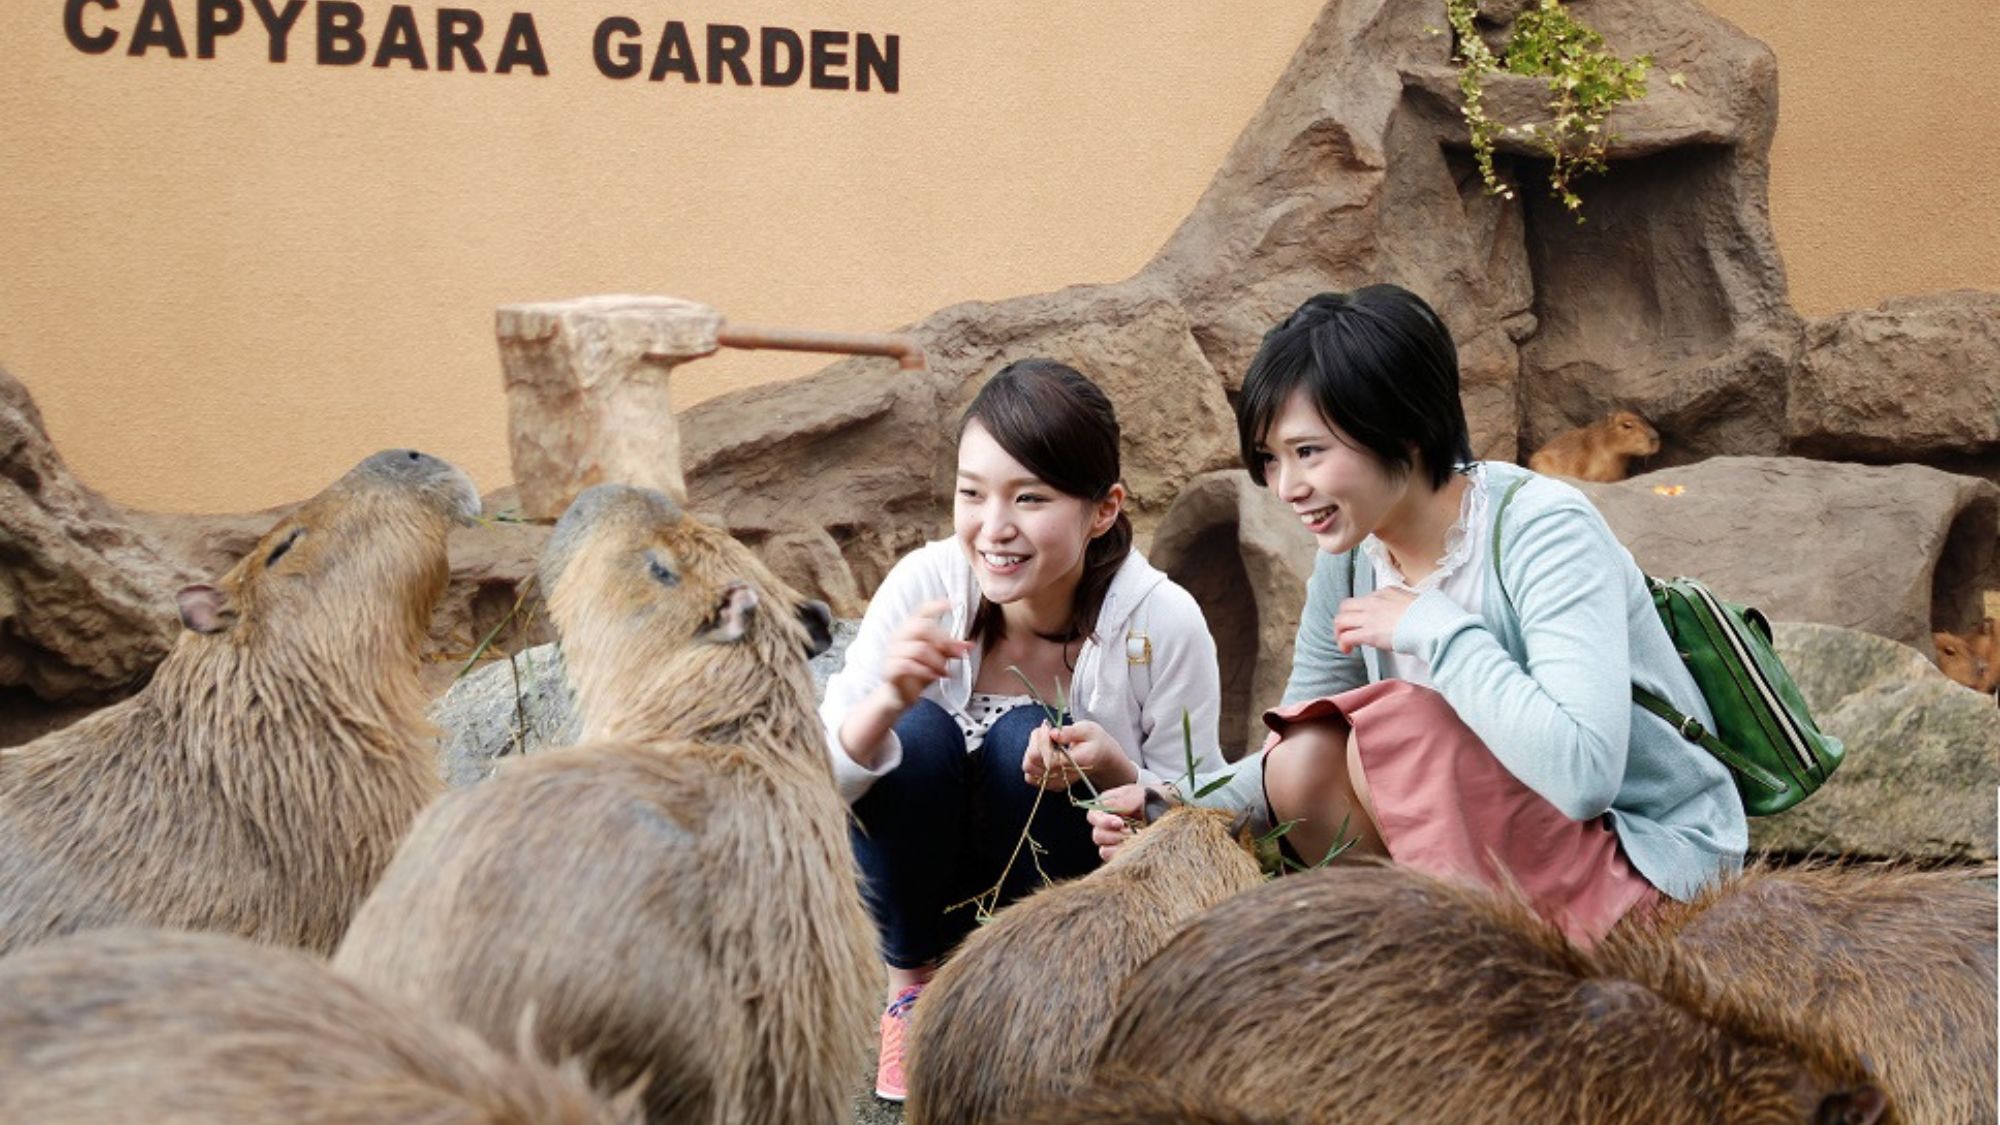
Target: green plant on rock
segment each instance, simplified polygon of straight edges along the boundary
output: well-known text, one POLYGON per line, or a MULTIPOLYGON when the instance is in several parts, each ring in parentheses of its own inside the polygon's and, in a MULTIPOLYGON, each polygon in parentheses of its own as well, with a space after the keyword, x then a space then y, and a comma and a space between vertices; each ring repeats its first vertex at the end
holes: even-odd
POLYGON ((1514 190, 1500 179, 1493 165, 1494 142, 1504 133, 1523 132, 1551 161, 1550 190, 1582 222, 1581 201, 1571 183, 1579 176, 1605 170, 1604 154, 1614 138, 1603 126, 1613 107, 1644 96, 1651 56, 1642 55, 1628 62, 1607 50, 1601 34, 1576 19, 1559 0, 1543 0, 1516 18, 1506 49, 1497 56, 1480 37, 1477 27, 1478 0, 1446 0, 1465 118, 1475 160, 1488 192, 1512 199, 1514 190), (1485 112, 1482 87, 1487 76, 1501 72, 1546 78, 1551 93, 1549 122, 1510 126, 1490 119, 1485 112))

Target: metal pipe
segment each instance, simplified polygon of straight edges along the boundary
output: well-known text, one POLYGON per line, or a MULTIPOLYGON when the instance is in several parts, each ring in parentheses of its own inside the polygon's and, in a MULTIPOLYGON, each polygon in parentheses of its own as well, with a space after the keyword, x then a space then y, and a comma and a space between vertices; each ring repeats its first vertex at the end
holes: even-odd
POLYGON ((923 370, 927 365, 921 344, 911 336, 896 334, 858 334, 740 325, 724 322, 715 337, 721 346, 749 350, 765 349, 859 355, 895 356, 903 370, 923 370))

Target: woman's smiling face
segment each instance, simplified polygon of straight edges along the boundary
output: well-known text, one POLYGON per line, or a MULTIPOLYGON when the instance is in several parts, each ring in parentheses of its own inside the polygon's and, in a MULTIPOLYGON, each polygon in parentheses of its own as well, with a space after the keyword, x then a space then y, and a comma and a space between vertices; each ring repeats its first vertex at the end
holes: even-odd
POLYGON ((959 441, 954 530, 986 599, 1001 606, 1027 600, 1037 609, 1059 612, 1066 606, 1083 572, 1086 549, 1094 536, 1109 527, 1119 508, 1115 500, 1095 502, 1061 493, 1042 482, 1004 450, 981 425, 974 421, 965 428, 959 441))
POLYGON ((1353 549, 1405 500, 1412 474, 1389 472, 1373 454, 1350 439, 1322 415, 1302 388, 1288 397, 1257 448, 1267 487, 1294 510, 1325 552, 1339 553, 1353 549))

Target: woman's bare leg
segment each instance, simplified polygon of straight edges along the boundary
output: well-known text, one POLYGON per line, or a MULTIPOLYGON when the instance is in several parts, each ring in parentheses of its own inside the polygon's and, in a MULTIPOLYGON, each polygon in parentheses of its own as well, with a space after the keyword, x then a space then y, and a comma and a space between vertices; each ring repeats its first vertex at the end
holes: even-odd
POLYGON ((1281 740, 1267 751, 1264 758, 1264 784, 1276 820, 1298 820, 1286 838, 1292 849, 1306 863, 1313 864, 1347 838, 1355 840, 1345 857, 1387 857, 1371 808, 1357 793, 1353 779, 1361 776, 1350 748, 1350 731, 1341 721, 1307 721, 1292 726, 1281 740), (1346 820, 1345 837, 1339 834, 1346 820))

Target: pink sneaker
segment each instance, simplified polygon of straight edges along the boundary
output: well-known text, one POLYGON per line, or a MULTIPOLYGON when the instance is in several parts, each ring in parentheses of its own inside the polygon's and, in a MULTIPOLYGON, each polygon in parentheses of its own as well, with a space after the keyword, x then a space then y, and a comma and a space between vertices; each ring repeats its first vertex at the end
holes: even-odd
POLYGON ((904 1069, 905 1037, 911 1009, 923 988, 922 983, 901 990, 883 1012, 880 1022, 880 1046, 875 1091, 877 1097, 887 1101, 900 1103, 906 1100, 907 1087, 904 1069))

